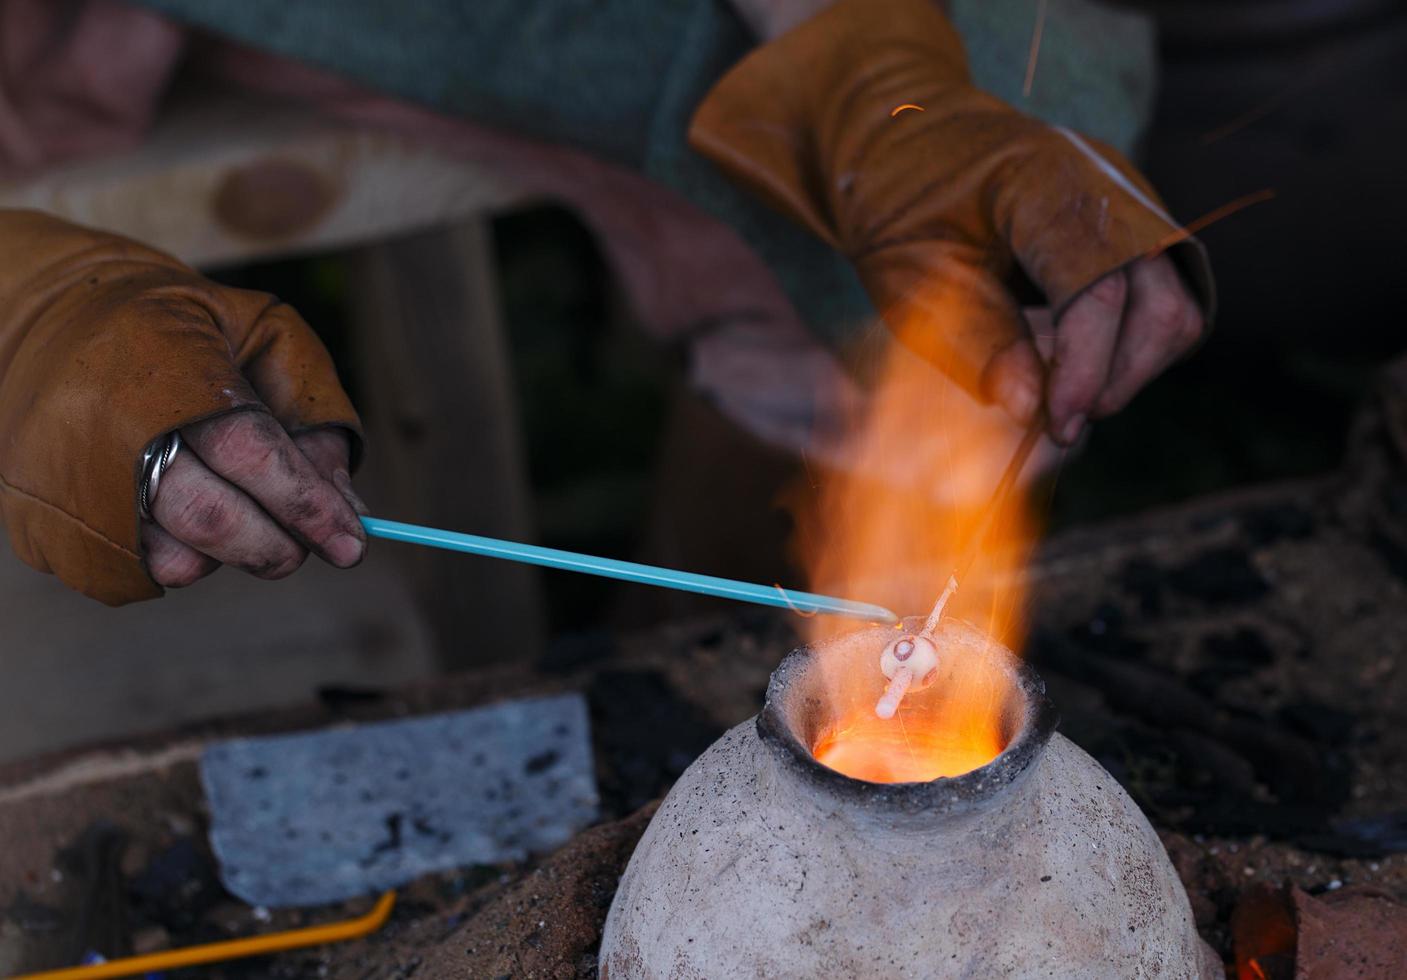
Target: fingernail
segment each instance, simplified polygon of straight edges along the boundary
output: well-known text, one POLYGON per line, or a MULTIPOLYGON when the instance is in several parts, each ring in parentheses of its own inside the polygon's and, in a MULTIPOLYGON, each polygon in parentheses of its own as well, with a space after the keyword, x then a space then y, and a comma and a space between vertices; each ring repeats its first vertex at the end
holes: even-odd
POLYGON ((364 542, 347 533, 338 533, 327 542, 326 551, 333 563, 339 567, 346 568, 357 564, 363 556, 365 548, 364 542))
POLYGON ((370 514, 369 508, 355 491, 352 486, 349 474, 346 470, 339 469, 333 472, 332 478, 334 485, 357 513, 364 516, 370 514))
POLYGON ((1070 419, 1066 424, 1061 433, 1061 442, 1068 446, 1072 444, 1077 440, 1087 421, 1085 414, 1077 414, 1070 419))
POLYGON ((1024 379, 1008 378, 1002 382, 1000 394, 1001 404, 1016 421, 1026 425, 1034 416, 1039 404, 1039 394, 1036 388, 1024 379))

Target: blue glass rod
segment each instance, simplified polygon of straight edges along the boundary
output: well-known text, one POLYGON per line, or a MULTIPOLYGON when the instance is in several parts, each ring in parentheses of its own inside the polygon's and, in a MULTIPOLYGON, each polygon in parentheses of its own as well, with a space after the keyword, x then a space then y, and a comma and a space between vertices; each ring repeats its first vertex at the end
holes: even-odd
POLYGON ((599 576, 630 582, 669 588, 785 609, 804 614, 822 613, 842 615, 862 620, 886 624, 898 624, 899 618, 892 611, 874 604, 675 570, 474 535, 363 516, 362 522, 368 534, 374 537, 599 576))

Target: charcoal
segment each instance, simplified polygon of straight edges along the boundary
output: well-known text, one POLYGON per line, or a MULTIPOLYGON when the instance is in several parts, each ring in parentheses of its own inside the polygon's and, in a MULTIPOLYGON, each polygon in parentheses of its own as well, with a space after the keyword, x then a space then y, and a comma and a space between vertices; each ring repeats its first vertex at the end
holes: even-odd
POLYGON ((1389 482, 1382 487, 1382 499, 1386 512, 1394 518, 1399 519, 1407 518, 1407 487, 1395 482, 1389 482))
POLYGON ((1163 612, 1163 598, 1162 591, 1165 579, 1165 572, 1151 561, 1143 558, 1134 558, 1126 562, 1120 571, 1119 580, 1123 590, 1138 601, 1140 612, 1145 618, 1155 618, 1163 612))
POLYGON ((728 636, 722 628, 709 628, 695 638, 695 643, 699 648, 712 650, 720 647, 728 636))
POLYGON ((1215 725, 1216 709, 1203 698, 1183 687, 1179 678, 1148 665, 1137 665, 1088 652, 1068 641, 1039 630, 1031 639, 1029 647, 1033 661, 1040 670, 1047 664, 1074 678, 1099 689, 1113 708, 1121 712, 1140 713, 1150 723, 1209 728, 1215 725))
POLYGON ((1297 841, 1303 847, 1347 857, 1374 858, 1407 851, 1407 812, 1396 812, 1372 817, 1333 821, 1330 833, 1310 833, 1300 835, 1297 841))
POLYGON ((1149 649, 1148 642, 1127 636, 1124 630, 1125 618, 1123 611, 1117 606, 1107 601, 1098 606, 1092 614, 1069 631, 1070 638, 1082 648, 1119 659, 1140 659, 1149 649))
POLYGON ((1316 524, 1312 512, 1293 503, 1282 502, 1246 509, 1238 515, 1241 526, 1246 536, 1253 545, 1260 547, 1282 540, 1297 540, 1307 538, 1314 532, 1316 524))
POLYGON ((1273 664, 1276 659, 1274 650, 1259 632, 1247 627, 1230 632, 1208 634, 1201 639, 1201 650, 1212 664, 1228 669, 1236 669, 1249 674, 1259 668, 1273 664))
POLYGON ((174 934, 186 932, 200 924, 206 912, 229 897, 218 879, 214 860, 200 841, 191 837, 182 837, 154 855, 145 868, 130 882, 129 889, 136 910, 145 920, 159 924, 174 934))
POLYGON ((323 685, 316 690, 317 700, 333 714, 340 714, 348 710, 377 704, 386 700, 387 694, 383 689, 370 687, 361 687, 345 685, 323 685))
POLYGON ((56 864, 81 885, 82 902, 77 922, 74 948, 96 952, 108 958, 125 956, 131 953, 128 925, 128 911, 121 868, 122 855, 127 845, 128 835, 126 831, 105 820, 99 820, 88 826, 73 844, 59 853, 56 864))
POLYGON ((1243 628, 1232 631, 1213 633, 1203 636, 1200 645, 1204 665, 1194 670, 1187 678, 1191 686, 1200 694, 1217 700, 1227 683, 1250 676, 1275 663, 1277 654, 1260 633, 1252 629, 1243 628))
POLYGON ((1257 781, 1254 766, 1242 756, 1214 739, 1193 732, 1177 731, 1168 733, 1167 743, 1176 751, 1180 779, 1186 785, 1202 793, 1230 792, 1239 795, 1247 794, 1257 781))
POLYGON ((1247 672, 1241 665, 1215 665, 1194 670, 1187 677, 1188 684, 1198 693, 1208 698, 1217 699, 1227 684, 1246 676, 1247 672))
MULTIPOLYGON (((1334 835, 1329 821, 1349 797, 1350 773, 1341 755, 1309 733, 1279 719, 1234 711, 1189 687, 1185 678, 1164 668, 1101 654, 1075 643, 1072 636, 1037 627, 1028 644, 1028 656, 1053 685, 1098 693, 1064 707, 1066 734, 1093 755, 1160 821, 1184 830, 1221 834, 1269 833, 1287 839, 1316 834, 1343 847, 1353 842, 1334 835), (1264 786, 1275 799, 1264 799, 1259 787, 1264 786)), ((1243 659, 1264 659, 1256 641, 1232 634, 1226 642, 1238 646, 1243 659)))
POLYGON ((1283 803, 1300 803, 1320 809, 1327 815, 1337 810, 1348 798, 1350 787, 1349 773, 1341 756, 1311 743, 1276 725, 1262 721, 1231 718, 1218 727, 1216 736, 1224 740, 1254 764, 1258 775, 1283 803))
POLYGON ((690 763, 722 734, 722 728, 677 694, 665 676, 655 670, 608 671, 595 675, 587 692, 598 758, 598 778, 603 810, 623 815, 664 794, 690 763))
POLYGON ((1300 701, 1281 707, 1278 717, 1290 728, 1298 733, 1323 744, 1333 746, 1341 746, 1347 743, 1357 723, 1357 718, 1354 714, 1314 701, 1300 701))
POLYGON ((32 899, 21 889, 17 893, 5 913, 7 919, 28 933, 51 933, 56 932, 68 925, 68 918, 58 909, 32 899))
POLYGON ((539 669, 550 674, 569 673, 609 659, 617 650, 618 644, 614 635, 602 630, 589 630, 560 635, 552 640, 538 662, 539 669))
POLYGON ((1375 530, 1366 537, 1369 546, 1393 575, 1407 582, 1407 548, 1393 537, 1381 530, 1375 530))
POLYGON ((1167 572, 1166 580, 1169 587, 1185 596, 1215 605, 1230 605, 1251 603, 1267 595, 1270 590, 1269 584, 1251 562, 1247 553, 1240 549, 1228 547, 1210 550, 1167 572))

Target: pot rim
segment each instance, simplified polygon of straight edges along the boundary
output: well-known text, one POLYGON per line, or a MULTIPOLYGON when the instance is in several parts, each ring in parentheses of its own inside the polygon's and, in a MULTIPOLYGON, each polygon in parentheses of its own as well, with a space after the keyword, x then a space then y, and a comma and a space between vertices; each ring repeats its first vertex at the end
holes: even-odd
MULTIPOLYGON (((759 737, 782 766, 826 794, 872 810, 892 810, 904 813, 952 814, 976 808, 1004 791, 1033 767, 1060 722, 1059 711, 1046 695, 1045 683, 1029 664, 989 637, 994 653, 1003 659, 1026 703, 1025 721, 1000 754, 984 765, 956 777, 942 777, 928 782, 878 783, 853 778, 822 764, 799 739, 786 718, 783 704, 786 688, 807 671, 816 658, 815 648, 807 643, 789 652, 770 677, 763 708, 755 720, 759 737)), ((954 619, 953 623, 984 634, 969 623, 954 619)), ((922 620, 905 620, 906 626, 922 620)))

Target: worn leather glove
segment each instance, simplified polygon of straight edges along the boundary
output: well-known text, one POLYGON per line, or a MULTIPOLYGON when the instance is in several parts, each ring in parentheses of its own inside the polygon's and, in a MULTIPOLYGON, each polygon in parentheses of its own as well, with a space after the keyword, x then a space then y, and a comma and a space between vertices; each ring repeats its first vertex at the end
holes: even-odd
POLYGON ((34 211, 0 211, 0 513, 19 557, 89 596, 114 605, 161 594, 144 561, 143 545, 162 554, 171 585, 196 577, 225 560, 273 578, 292 569, 307 546, 340 565, 354 564, 365 539, 345 492, 333 487, 327 467, 347 466, 346 453, 360 440, 358 419, 318 338, 293 310, 270 296, 214 284, 167 255, 115 235, 84 229, 34 211), (137 502, 140 459, 146 445, 179 428, 189 441, 160 486, 156 515, 165 528, 139 521, 137 502), (276 559, 250 552, 247 561, 224 550, 225 541, 272 517, 291 538, 276 559), (302 453, 291 438, 309 433, 302 453))
POLYGON ((690 143, 736 179, 852 259, 877 307, 899 336, 984 401, 999 401, 1024 422, 1041 405, 1044 372, 1014 290, 1023 275, 1045 295, 1058 326, 1048 404, 1053 436, 1068 443, 1086 420, 1121 408, 1136 388, 1194 344, 1214 303, 1210 271, 1202 246, 1179 230, 1142 177, 1110 147, 1027 116, 972 86, 960 38, 933 0, 842 0, 749 54, 718 83, 696 111, 690 143), (1190 298, 1167 256, 1172 256, 1197 297, 1190 298))

